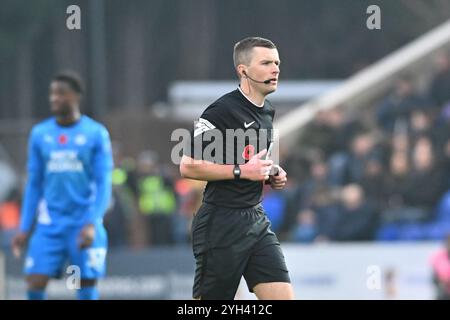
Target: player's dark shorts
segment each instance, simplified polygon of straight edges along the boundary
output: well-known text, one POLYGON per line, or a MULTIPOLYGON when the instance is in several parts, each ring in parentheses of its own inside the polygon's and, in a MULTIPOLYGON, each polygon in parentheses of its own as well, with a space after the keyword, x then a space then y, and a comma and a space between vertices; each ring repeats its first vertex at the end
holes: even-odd
POLYGON ((270 227, 270 223, 261 204, 254 207, 240 209, 219 207, 211 204, 203 203, 193 220, 192 228, 193 251, 196 261, 196 267, 193 291, 193 299, 222 299, 230 300, 234 298, 242 276, 244 276, 250 291, 259 283, 276 282, 290 282, 289 276, 284 257, 278 239, 270 227))

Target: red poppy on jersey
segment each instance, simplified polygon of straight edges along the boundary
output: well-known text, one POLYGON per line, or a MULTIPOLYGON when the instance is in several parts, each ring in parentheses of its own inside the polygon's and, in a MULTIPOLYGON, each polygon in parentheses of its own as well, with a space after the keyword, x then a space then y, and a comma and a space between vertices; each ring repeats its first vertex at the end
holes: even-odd
POLYGON ((242 154, 242 156, 245 160, 249 160, 253 157, 255 150, 254 146, 252 145, 246 145, 242 154))
POLYGON ((62 144, 66 144, 68 140, 67 136, 63 134, 61 134, 58 138, 59 143, 62 144))

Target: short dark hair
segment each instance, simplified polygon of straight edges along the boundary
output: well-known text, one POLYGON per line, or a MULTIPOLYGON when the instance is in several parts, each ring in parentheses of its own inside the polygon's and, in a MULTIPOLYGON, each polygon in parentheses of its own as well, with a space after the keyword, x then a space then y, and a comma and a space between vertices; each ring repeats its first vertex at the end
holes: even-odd
POLYGON ((233 55, 234 65, 236 67, 240 64, 248 65, 251 60, 251 50, 255 47, 263 47, 271 49, 276 49, 276 45, 271 41, 267 39, 259 37, 248 37, 243 39, 235 44, 234 49, 233 55))
POLYGON ((58 73, 53 77, 52 81, 59 81, 67 83, 76 93, 81 94, 84 92, 84 86, 81 77, 76 73, 72 71, 68 71, 66 72, 58 73))

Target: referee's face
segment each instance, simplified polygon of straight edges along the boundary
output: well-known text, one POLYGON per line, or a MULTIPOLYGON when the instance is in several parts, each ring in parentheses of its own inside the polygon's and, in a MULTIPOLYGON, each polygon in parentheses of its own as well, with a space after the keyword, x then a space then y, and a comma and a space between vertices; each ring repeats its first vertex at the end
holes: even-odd
POLYGON ((260 81, 271 80, 269 84, 261 83, 257 83, 253 82, 252 85, 259 91, 264 95, 270 94, 276 90, 278 82, 278 78, 280 71, 280 61, 278 51, 277 49, 273 49, 262 47, 254 47, 252 50, 251 61, 248 67, 248 72, 251 77, 260 81))

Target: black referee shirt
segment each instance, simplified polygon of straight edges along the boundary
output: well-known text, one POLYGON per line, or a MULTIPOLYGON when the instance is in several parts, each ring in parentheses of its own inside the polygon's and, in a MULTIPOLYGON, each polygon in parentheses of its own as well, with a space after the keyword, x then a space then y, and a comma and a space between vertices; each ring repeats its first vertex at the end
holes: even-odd
MULTIPOLYGON (((240 90, 238 89, 224 95, 207 107, 196 124, 191 137, 191 147, 184 147, 184 154, 198 160, 205 160, 222 164, 245 164, 255 154, 268 147, 273 135, 273 120, 275 111, 271 104, 266 99, 263 107, 258 107, 246 98, 240 90), (216 134, 221 134, 224 140, 220 145, 220 139, 215 143, 223 148, 212 148, 216 134), (207 155, 211 153, 212 157, 207 155), (236 136, 240 136, 239 140, 236 136), (195 145, 197 149, 194 151, 195 145)), ((204 202, 220 206, 234 208, 243 208, 253 206, 262 201, 263 181, 234 180, 208 181, 204 193, 204 202)))

